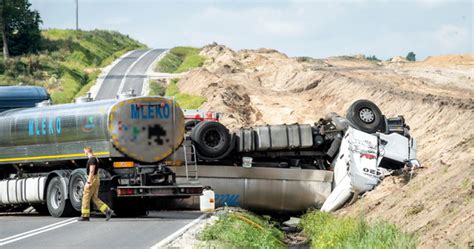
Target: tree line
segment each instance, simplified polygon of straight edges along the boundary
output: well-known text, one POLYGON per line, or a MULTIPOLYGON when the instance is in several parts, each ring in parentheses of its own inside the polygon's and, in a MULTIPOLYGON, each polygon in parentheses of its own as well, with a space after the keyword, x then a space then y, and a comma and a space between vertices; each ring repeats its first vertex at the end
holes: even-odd
POLYGON ((0 40, 2 41, 3 47, 2 51, 4 59, 7 59, 11 56, 15 56, 30 53, 34 53, 38 51, 40 47, 41 38, 41 34, 39 26, 42 21, 39 12, 31 9, 31 3, 27 0, 0 0, 0 34, 1 32, 0 40))

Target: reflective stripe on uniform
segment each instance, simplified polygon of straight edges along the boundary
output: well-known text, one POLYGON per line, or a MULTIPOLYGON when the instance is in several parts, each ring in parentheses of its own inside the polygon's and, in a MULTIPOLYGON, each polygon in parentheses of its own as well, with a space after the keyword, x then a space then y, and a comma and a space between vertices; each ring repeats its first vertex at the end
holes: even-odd
POLYGON ((106 204, 105 204, 101 205, 102 206, 98 209, 103 213, 105 213, 107 211, 108 207, 106 204))
POLYGON ((82 217, 89 217, 90 215, 90 209, 83 209, 85 208, 81 209, 82 217))

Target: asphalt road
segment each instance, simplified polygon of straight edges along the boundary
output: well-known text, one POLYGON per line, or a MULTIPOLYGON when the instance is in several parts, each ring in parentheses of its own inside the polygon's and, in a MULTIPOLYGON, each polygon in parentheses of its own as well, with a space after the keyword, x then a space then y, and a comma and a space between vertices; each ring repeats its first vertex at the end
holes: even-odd
POLYGON ((137 218, 113 218, 107 223, 102 216, 92 217, 90 222, 79 222, 75 219, 67 218, 54 218, 47 216, 27 215, 5 216, 0 216, 0 248, 95 248, 149 248, 200 216, 201 213, 194 211, 152 211, 148 216, 137 218))
POLYGON ((148 68, 165 49, 154 49, 150 50, 135 50, 129 54, 112 67, 106 76, 95 98, 96 100, 117 98, 115 97, 119 94, 133 89, 137 95, 141 95, 144 80, 146 77, 146 72, 148 68))
MULTIPOLYGON (((0 214, 0 248, 106 248, 149 248, 167 237, 199 217, 201 213, 194 211, 151 211, 148 216, 136 218, 114 218, 106 223, 103 216, 92 217, 90 222, 79 222, 71 218, 55 218, 48 216, 41 216, 33 214, 5 215, 0 214)), ((146 72, 148 68, 165 49, 154 49, 152 50, 139 50, 133 51, 112 67, 103 82, 95 99, 106 99, 115 98, 118 93, 132 89, 139 95, 141 94, 146 72)))

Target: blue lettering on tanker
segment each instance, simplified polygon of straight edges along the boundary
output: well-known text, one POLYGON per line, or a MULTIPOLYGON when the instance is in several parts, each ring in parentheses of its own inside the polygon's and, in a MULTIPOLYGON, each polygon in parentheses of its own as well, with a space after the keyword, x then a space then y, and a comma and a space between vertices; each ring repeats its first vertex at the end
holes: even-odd
POLYGON ((53 135, 55 133, 54 126, 54 121, 53 119, 49 119, 48 126, 48 135, 53 135))
POLYGON ((41 131, 42 131, 41 133, 42 135, 46 135, 46 120, 44 117, 42 120, 41 131))
POLYGON ((28 122, 28 135, 31 136, 35 136, 56 135, 60 135, 61 133, 61 119, 59 118, 42 118, 40 119, 30 119, 28 122))
POLYGON ((169 104, 167 103, 152 105, 145 105, 137 103, 130 105, 131 109, 131 119, 141 119, 145 120, 154 119, 169 119, 171 114, 171 109, 169 104))
POLYGON ((216 205, 219 206, 239 206, 240 204, 240 203, 239 199, 240 195, 234 194, 215 194, 216 205))

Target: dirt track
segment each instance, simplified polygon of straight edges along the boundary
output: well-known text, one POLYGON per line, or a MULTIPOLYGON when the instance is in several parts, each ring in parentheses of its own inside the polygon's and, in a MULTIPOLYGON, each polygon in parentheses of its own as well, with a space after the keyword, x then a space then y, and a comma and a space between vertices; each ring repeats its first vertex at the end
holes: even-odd
POLYGON ((474 55, 431 57, 422 62, 388 62, 378 63, 355 57, 339 57, 323 59, 301 58, 290 58, 276 51, 267 49, 234 51, 219 45, 211 45, 204 48, 201 54, 210 58, 204 66, 190 72, 179 81, 181 91, 206 96, 208 100, 204 107, 223 113, 223 123, 232 128, 268 123, 272 124, 302 122, 311 124, 332 110, 344 116, 349 104, 358 99, 368 99, 374 101, 387 116, 404 115, 412 130, 413 136, 418 140, 419 158, 425 168, 417 171, 416 177, 408 183, 397 177, 387 178, 376 190, 369 193, 353 206, 343 209, 340 213, 365 216, 372 220, 384 219, 397 224, 404 230, 417 233, 423 248, 454 246, 466 247, 468 241, 474 241, 474 136, 474 55))

